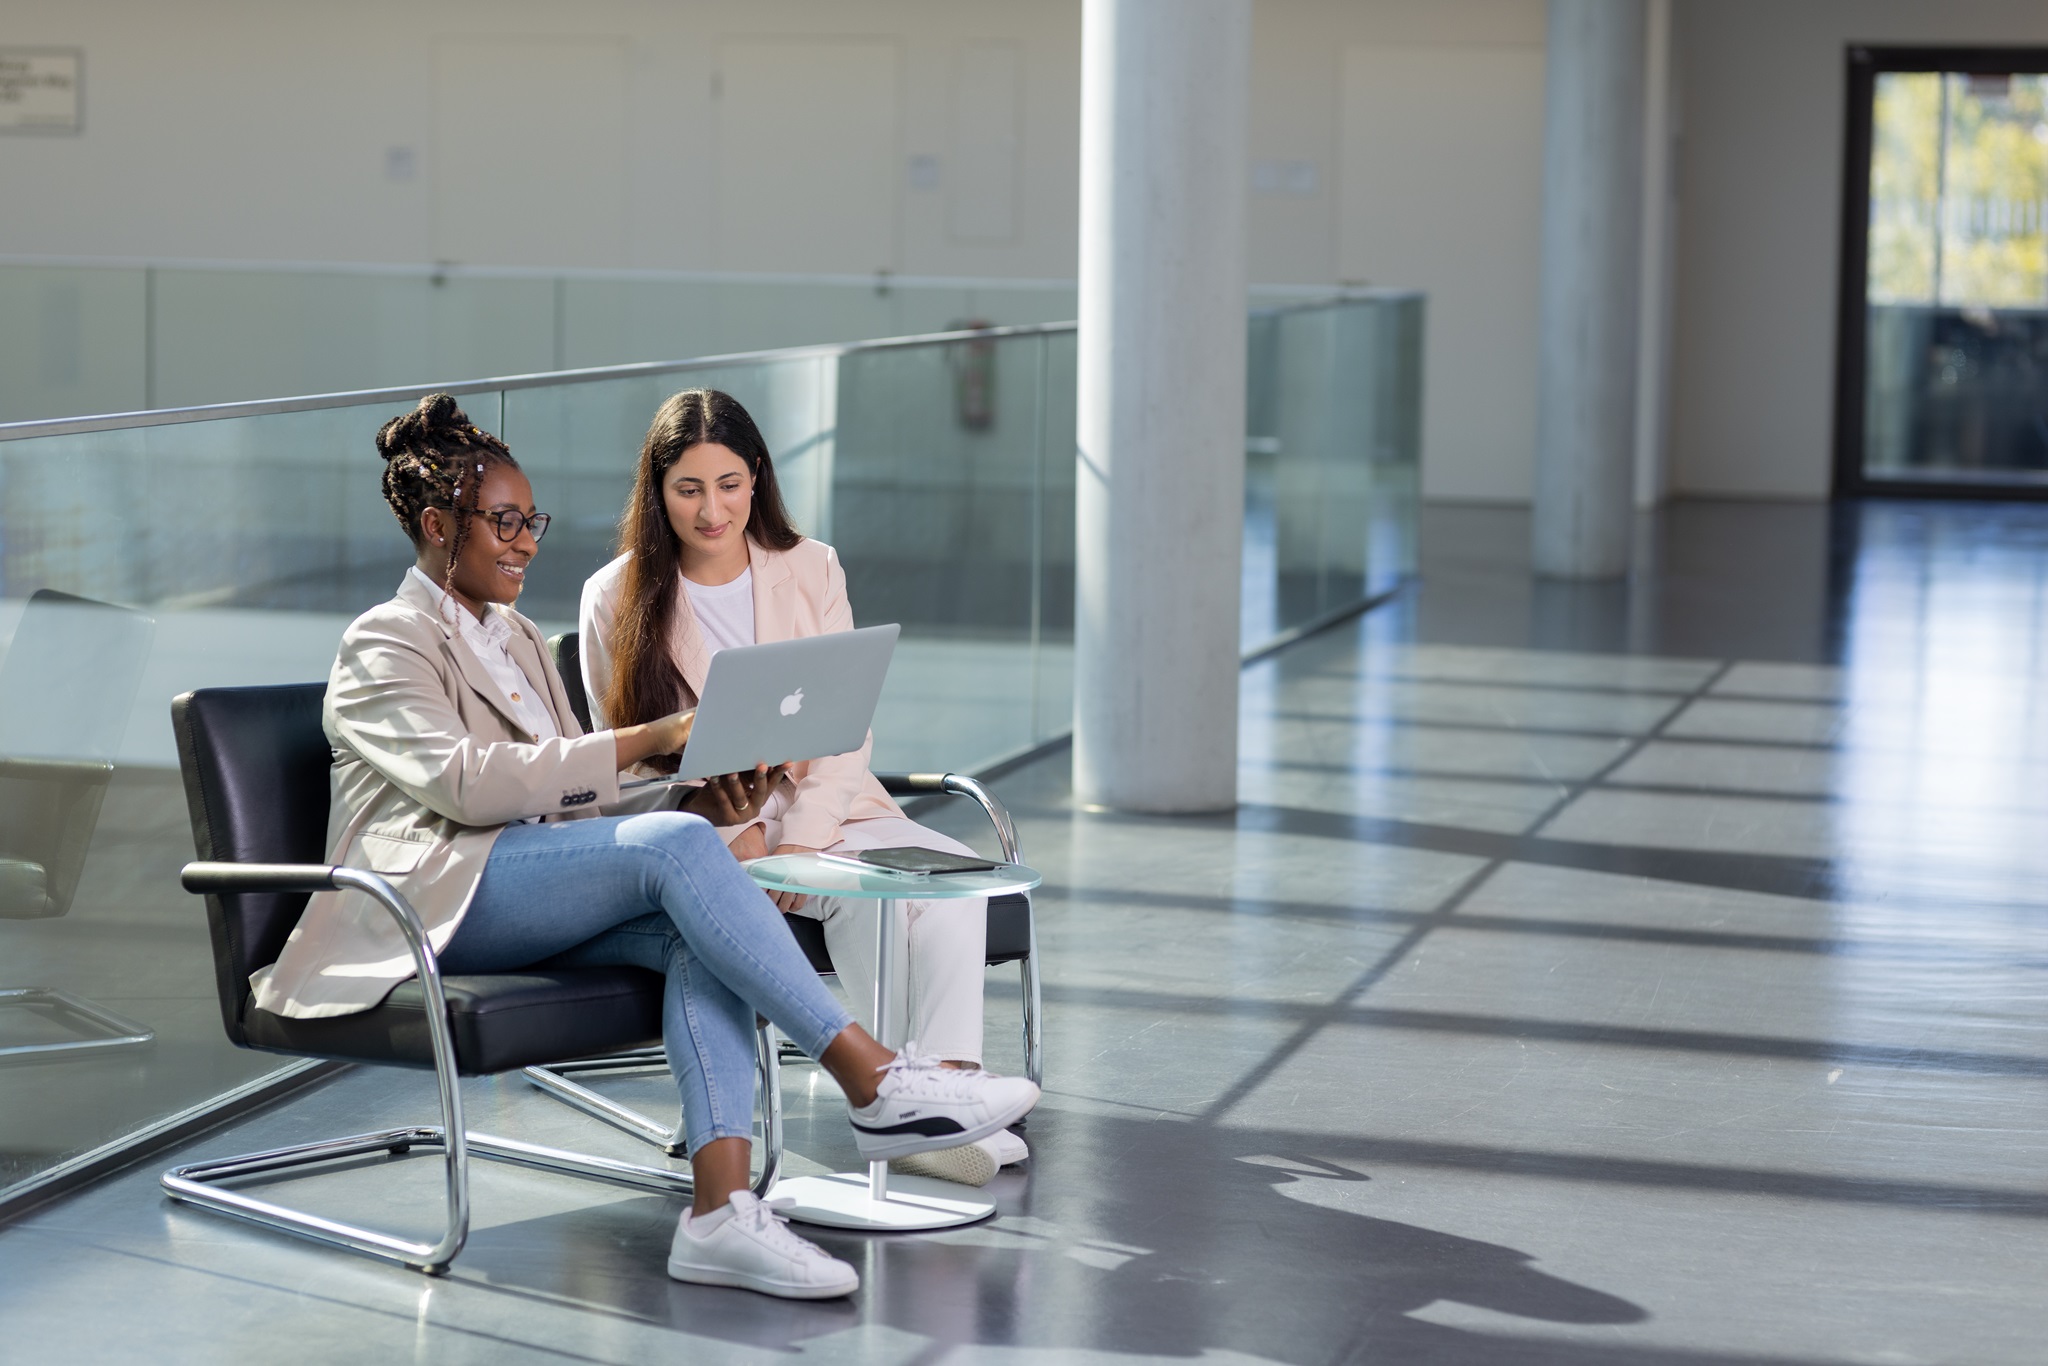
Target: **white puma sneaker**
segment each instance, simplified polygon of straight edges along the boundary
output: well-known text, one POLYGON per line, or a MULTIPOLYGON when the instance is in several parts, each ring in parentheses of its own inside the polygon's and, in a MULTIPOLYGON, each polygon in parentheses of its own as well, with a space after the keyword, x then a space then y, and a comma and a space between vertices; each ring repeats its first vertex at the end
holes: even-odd
POLYGON ((761 1201, 749 1190, 735 1192, 726 1206, 698 1219, 686 1210, 680 1218, 667 1265, 668 1275, 684 1282, 742 1288, 788 1299, 820 1299, 849 1295, 860 1287, 856 1269, 794 1233, 778 1211, 794 1204, 789 1200, 761 1201))
POLYGON ((981 1070, 944 1068, 938 1058, 920 1053, 913 1041, 884 1069, 876 1100, 866 1107, 848 1109, 861 1155, 868 1161, 892 1159, 926 1151, 969 1144, 1003 1129, 1028 1113, 1038 1101, 1040 1089, 1027 1079, 996 1076, 981 1070))

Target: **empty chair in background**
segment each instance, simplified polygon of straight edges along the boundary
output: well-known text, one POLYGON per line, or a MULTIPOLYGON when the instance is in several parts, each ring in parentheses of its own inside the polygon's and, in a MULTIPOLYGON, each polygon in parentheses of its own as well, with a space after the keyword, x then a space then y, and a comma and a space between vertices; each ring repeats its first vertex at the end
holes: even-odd
MULTIPOLYGON (((71 906, 152 644, 155 620, 137 611, 43 588, 26 603, 0 673, 0 919, 31 920, 64 916, 71 906)), ((66 1038, 0 1041, 0 1061, 38 1061, 144 1046, 154 1041, 153 1030, 74 992, 54 987, 0 986, 0 1004, 33 1012, 61 1029, 66 1038)))

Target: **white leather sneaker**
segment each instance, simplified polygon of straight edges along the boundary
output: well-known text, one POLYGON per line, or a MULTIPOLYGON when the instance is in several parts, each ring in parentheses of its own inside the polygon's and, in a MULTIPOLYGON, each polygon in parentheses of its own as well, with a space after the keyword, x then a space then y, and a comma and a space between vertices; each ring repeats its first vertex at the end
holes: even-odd
POLYGON ((876 1100, 866 1108, 848 1108, 860 1152, 865 1160, 887 1160, 935 1149, 957 1147, 991 1135, 1026 1115, 1039 1099, 1040 1089, 1028 1079, 996 1076, 981 1070, 945 1068, 938 1058, 921 1054, 913 1041, 884 1069, 876 1100))
POLYGON ((668 1275, 684 1282, 742 1288, 784 1298, 819 1299, 849 1295, 860 1287, 856 1269, 794 1233, 777 1211, 795 1203, 788 1200, 761 1201, 749 1190, 734 1192, 727 1206, 699 1219, 686 1210, 680 1218, 667 1265, 668 1275))

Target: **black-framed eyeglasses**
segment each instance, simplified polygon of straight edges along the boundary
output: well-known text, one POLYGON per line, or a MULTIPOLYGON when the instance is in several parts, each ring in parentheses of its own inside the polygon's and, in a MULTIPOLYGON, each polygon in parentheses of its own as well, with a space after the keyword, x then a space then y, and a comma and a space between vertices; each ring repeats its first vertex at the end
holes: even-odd
POLYGON ((527 515, 511 509, 492 512, 479 512, 474 514, 491 524, 499 540, 508 543, 517 539, 522 528, 530 529, 536 542, 543 538, 551 520, 550 515, 543 512, 527 515))

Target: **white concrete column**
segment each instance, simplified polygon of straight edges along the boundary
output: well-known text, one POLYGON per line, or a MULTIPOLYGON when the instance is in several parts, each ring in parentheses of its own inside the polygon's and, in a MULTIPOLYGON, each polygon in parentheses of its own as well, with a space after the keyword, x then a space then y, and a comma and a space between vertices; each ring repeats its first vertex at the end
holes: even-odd
POLYGON ((1642 126, 1646 29, 1643 0, 1550 0, 1548 18, 1538 423, 1533 526, 1533 565, 1538 574, 1573 579, 1623 576, 1628 570, 1632 524, 1642 197, 1642 126))
POLYGON ((1083 0, 1076 525, 1075 791, 1082 802, 1136 811, 1185 812, 1227 809, 1235 804, 1246 377, 1246 259, 1245 196, 1251 0, 1083 0))

